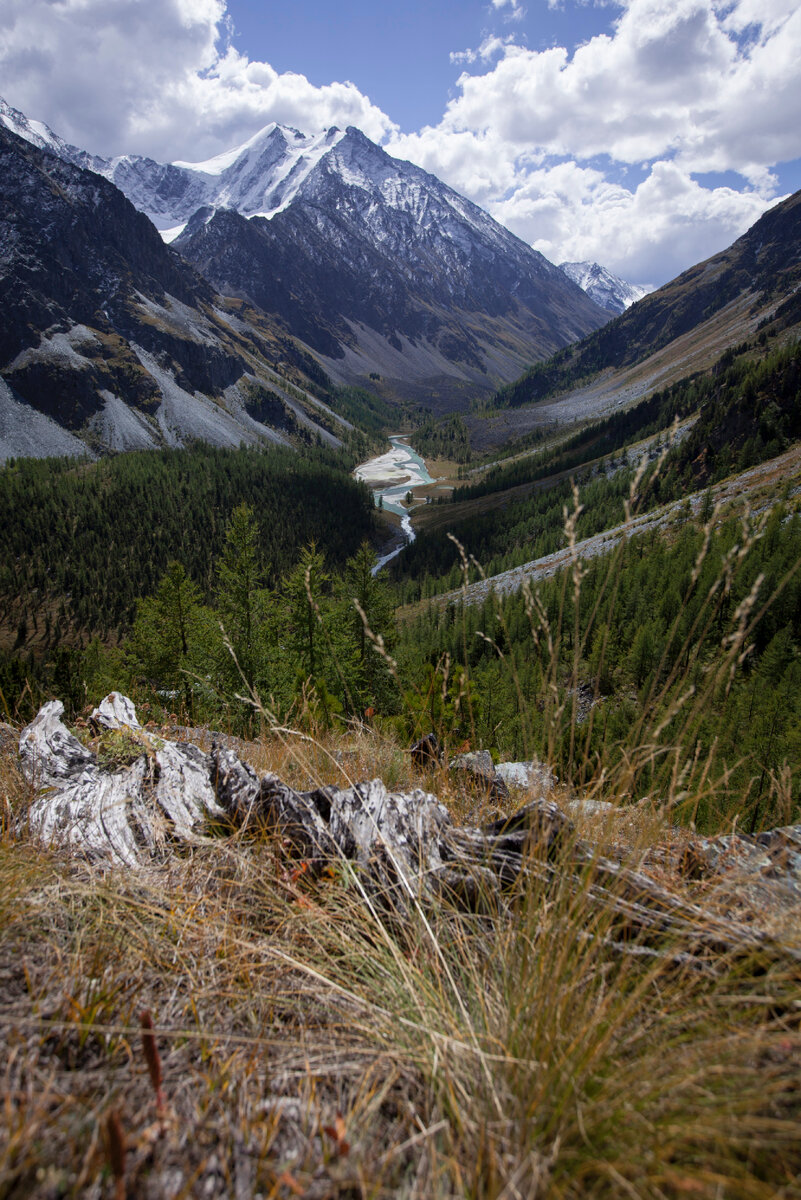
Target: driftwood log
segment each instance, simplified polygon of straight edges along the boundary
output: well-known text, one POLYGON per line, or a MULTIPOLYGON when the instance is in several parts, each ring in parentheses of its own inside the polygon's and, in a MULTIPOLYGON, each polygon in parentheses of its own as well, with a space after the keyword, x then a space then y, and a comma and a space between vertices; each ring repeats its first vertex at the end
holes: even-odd
MULTIPOLYGON (((652 878, 601 855, 577 836, 571 820, 552 800, 537 798, 513 815, 480 828, 457 827, 437 797, 424 791, 390 792, 379 779, 342 789, 329 787, 299 793, 270 773, 259 776, 230 749, 216 743, 209 754, 188 743, 167 741, 140 727, 132 701, 114 692, 91 714, 90 725, 100 741, 98 754, 80 742, 62 722, 63 707, 57 700, 46 704, 20 737, 20 760, 36 791, 27 818, 30 829, 47 844, 71 847, 89 859, 132 868, 166 858, 176 844, 200 844, 212 825, 220 832, 258 826, 276 832, 286 853, 302 858, 313 869, 344 860, 354 865, 362 888, 401 916, 413 905, 444 897, 469 908, 503 905, 530 879, 569 878, 591 899, 613 915, 608 939, 631 954, 667 954, 678 962, 704 967, 722 953, 797 956, 766 935, 693 904, 658 885, 652 878)), ((788 863, 798 831, 788 830, 765 837, 760 849, 778 847, 788 863)), ((711 840, 698 849, 699 860, 712 872, 716 867, 711 840)), ((801 856, 791 861, 801 883, 801 856)))

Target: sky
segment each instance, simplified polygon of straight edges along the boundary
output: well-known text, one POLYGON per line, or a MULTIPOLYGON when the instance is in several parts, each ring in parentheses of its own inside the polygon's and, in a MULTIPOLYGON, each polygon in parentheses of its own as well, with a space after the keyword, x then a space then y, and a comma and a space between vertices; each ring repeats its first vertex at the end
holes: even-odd
POLYGON ((273 120, 313 133, 328 126, 356 125, 391 154, 417 163, 479 204, 552 261, 595 260, 632 282, 658 285, 728 245, 778 200, 801 186, 801 0, 336 0, 16 0, 0 0, 0 95, 31 118, 43 120, 68 141, 102 155, 141 153, 163 161, 199 161, 239 144, 273 120))

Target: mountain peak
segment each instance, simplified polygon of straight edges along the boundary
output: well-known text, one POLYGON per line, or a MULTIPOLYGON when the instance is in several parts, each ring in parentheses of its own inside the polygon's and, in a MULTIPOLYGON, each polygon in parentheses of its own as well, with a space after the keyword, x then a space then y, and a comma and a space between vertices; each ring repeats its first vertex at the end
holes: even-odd
POLYGON ((563 262, 558 265, 562 271, 601 307, 614 314, 618 315, 653 290, 652 286, 632 284, 624 280, 596 262, 563 262))
POLYGON ((0 124, 40 149, 51 151, 68 160, 72 160, 73 154, 81 154, 75 148, 70 146, 59 137, 44 123, 27 117, 0 97, 0 124))

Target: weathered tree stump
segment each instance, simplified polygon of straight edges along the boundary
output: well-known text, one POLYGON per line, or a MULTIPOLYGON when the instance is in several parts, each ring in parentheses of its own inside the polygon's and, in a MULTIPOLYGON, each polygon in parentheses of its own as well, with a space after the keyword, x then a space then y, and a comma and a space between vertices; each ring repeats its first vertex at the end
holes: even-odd
POLYGON ((402 917, 411 907, 445 897, 460 905, 487 909, 502 906, 530 880, 567 881, 612 916, 607 939, 629 953, 665 954, 678 963, 704 967, 719 954, 754 953, 797 957, 764 934, 708 912, 659 886, 653 879, 601 855, 577 837, 572 821, 552 800, 536 798, 512 816, 478 828, 456 826, 436 797, 421 790, 391 793, 379 779, 344 789, 329 787, 299 793, 271 774, 259 776, 230 750, 216 744, 208 754, 185 742, 166 742, 139 726, 132 701, 114 692, 91 714, 91 726, 112 742, 104 761, 74 736, 60 720, 64 708, 57 700, 46 705, 20 737, 20 759, 37 792, 27 818, 34 833, 47 844, 70 847, 92 860, 132 867, 166 857, 175 843, 198 844, 212 823, 240 830, 264 828, 277 834, 286 853, 302 858, 314 870, 338 861, 353 864, 361 888, 402 917))

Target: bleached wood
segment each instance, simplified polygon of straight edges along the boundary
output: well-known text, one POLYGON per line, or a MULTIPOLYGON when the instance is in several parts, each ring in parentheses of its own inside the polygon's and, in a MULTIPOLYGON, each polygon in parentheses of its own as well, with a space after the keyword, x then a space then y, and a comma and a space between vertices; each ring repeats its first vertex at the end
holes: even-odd
MULTIPOLYGON (((393 793, 378 778, 344 789, 328 787, 297 793, 274 774, 258 775, 229 748, 215 744, 208 755, 193 745, 160 739, 139 725, 132 701, 114 692, 92 713, 91 724, 109 734, 127 732, 127 753, 143 750, 129 765, 104 770, 91 749, 80 742, 62 723, 63 706, 57 701, 47 704, 19 738, 22 767, 39 792, 29 813, 30 826, 44 842, 132 868, 167 855, 175 842, 196 843, 212 820, 243 831, 265 829, 277 836, 284 854, 304 861, 312 872, 332 863, 348 863, 356 871, 360 888, 403 917, 413 905, 443 897, 467 907, 503 907, 530 880, 567 884, 613 917, 605 938, 626 952, 666 955, 678 964, 708 968, 712 957, 724 954, 793 954, 759 931, 710 912, 674 894, 647 875, 599 854, 590 844, 578 838, 572 821, 555 802, 538 796, 513 815, 478 828, 456 826, 436 796, 420 789, 393 793)), ((773 851, 772 871, 783 862, 790 873, 801 869, 801 834, 794 828, 759 837, 761 852, 773 851)), ((704 844, 711 870, 712 850, 710 841, 704 844)))

